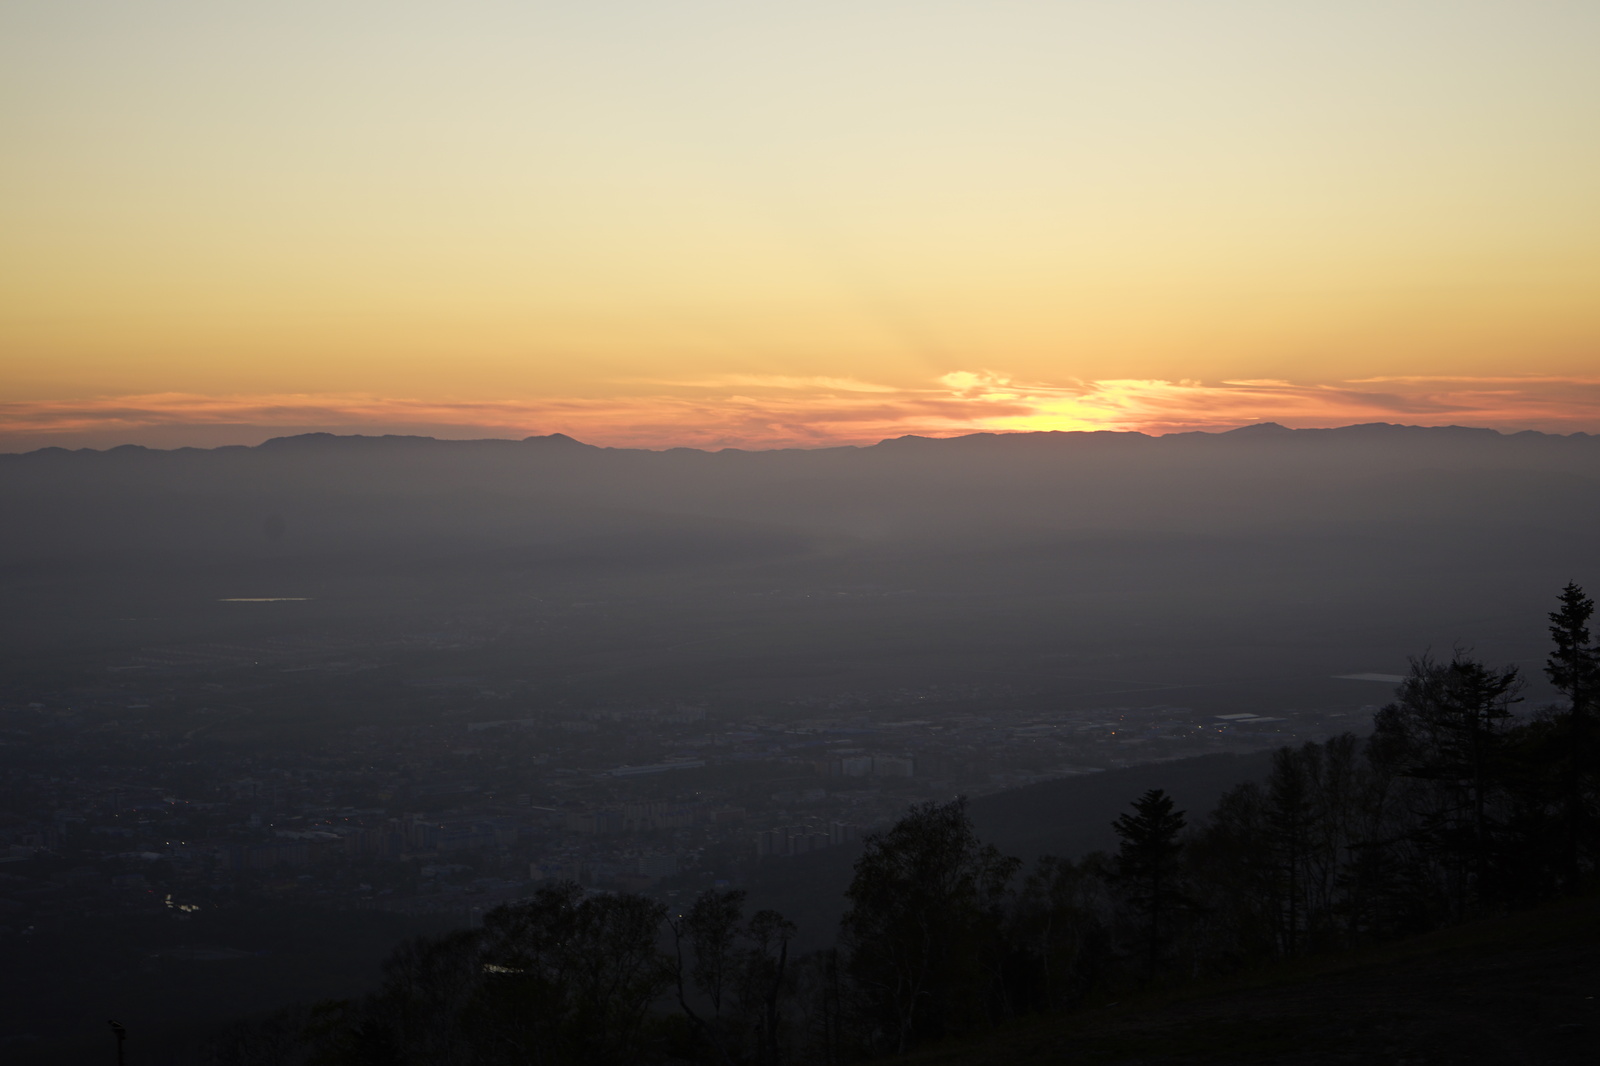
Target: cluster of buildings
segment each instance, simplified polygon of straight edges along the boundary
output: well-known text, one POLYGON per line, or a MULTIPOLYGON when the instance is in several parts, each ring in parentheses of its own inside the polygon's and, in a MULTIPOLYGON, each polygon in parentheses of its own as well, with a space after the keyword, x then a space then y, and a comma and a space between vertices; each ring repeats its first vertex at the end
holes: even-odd
POLYGON ((910 778, 915 776, 915 758, 908 755, 871 755, 855 751, 850 753, 839 752, 826 759, 816 761, 813 765, 820 776, 831 778, 866 778, 871 777, 894 778, 910 778))
POLYGON ((823 825, 802 825, 777 828, 760 832, 756 836, 755 844, 757 857, 792 856, 839 846, 857 840, 860 834, 859 827, 849 824, 836 821, 823 825))

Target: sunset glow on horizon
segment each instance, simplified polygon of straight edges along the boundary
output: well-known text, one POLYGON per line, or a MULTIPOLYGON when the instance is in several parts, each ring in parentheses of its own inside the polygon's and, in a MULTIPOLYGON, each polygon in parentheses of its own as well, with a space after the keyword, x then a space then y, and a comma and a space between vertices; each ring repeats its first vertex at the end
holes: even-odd
POLYGON ((241 444, 307 430, 498 438, 557 432, 616 447, 804 447, 984 431, 1221 429, 1264 420, 1311 427, 1376 421, 1600 433, 1600 63, 1600 7, 1586 3, 1420 2, 1382 4, 927 2, 768 4, 304 2, 223 6, 191 0, 26 2, 0 11, 0 124, 9 150, 0 180, 0 449, 241 444))
POLYGON ((753 449, 870 444, 900 435, 949 436, 978 432, 1135 431, 1150 434, 1224 430, 1269 420, 1300 429, 1372 422, 1585 432, 1600 424, 1600 379, 1396 379, 1309 386, 1280 381, 1184 382, 1122 380, 1051 386, 961 371, 921 389, 900 389, 855 381, 749 378, 665 384, 648 393, 524 400, 440 401, 357 394, 213 396, 174 394, 0 404, 8 451, 54 446, 102 448, 130 442, 155 447, 252 445, 274 436, 311 432, 425 435, 451 439, 512 438, 563 433, 594 445, 659 449, 678 446, 753 449))

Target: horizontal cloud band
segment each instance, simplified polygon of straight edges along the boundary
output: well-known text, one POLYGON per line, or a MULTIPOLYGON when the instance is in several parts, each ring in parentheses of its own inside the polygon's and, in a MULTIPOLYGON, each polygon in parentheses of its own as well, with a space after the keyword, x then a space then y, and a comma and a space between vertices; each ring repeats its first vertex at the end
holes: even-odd
POLYGON ((74 400, 0 402, 0 451, 20 451, 48 445, 79 446, 255 443, 269 435, 310 431, 419 433, 447 437, 516 437, 560 431, 595 444, 657 448, 674 446, 763 448, 867 443, 904 434, 943 436, 982 431, 1135 430, 1152 433, 1223 428, 1269 420, 1300 428, 1373 421, 1559 431, 1600 431, 1600 378, 1386 378, 1319 384, 1267 381, 1108 380, 1055 384, 1017 381, 1000 374, 963 371, 916 389, 846 379, 742 376, 684 381, 634 382, 606 397, 547 397, 511 400, 430 400, 351 394, 213 396, 175 393, 74 400))

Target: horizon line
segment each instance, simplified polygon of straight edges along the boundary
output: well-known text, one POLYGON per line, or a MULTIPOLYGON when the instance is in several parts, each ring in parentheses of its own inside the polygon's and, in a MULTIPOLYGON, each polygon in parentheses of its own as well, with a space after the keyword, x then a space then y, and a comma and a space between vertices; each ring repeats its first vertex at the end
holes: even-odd
POLYGON ((112 452, 132 450, 164 453, 189 451, 258 450, 272 444, 320 438, 332 440, 411 441, 444 444, 521 444, 560 440, 594 451, 623 451, 661 453, 690 450, 703 453, 740 452, 755 454, 795 451, 865 450, 902 441, 952 441, 982 437, 1138 437, 1153 440, 1181 437, 1224 437, 1252 430, 1286 434, 1329 433, 1360 429, 1470 432, 1504 438, 1531 436, 1563 439, 1600 437, 1581 429, 1563 433, 1532 428, 1510 429, 1453 423, 1432 425, 1376 421, 1324 426, 1289 426, 1270 420, 1214 429, 1188 428, 1154 432, 1136 429, 987 429, 948 434, 906 433, 863 444, 845 442, 808 445, 785 444, 762 448, 734 446, 707 447, 690 444, 670 444, 657 447, 592 444, 562 431, 524 436, 449 437, 415 433, 371 433, 316 430, 271 436, 252 444, 178 445, 168 448, 129 441, 102 447, 46 445, 21 451, 0 450, 0 456, 26 456, 49 452, 108 454, 112 452))

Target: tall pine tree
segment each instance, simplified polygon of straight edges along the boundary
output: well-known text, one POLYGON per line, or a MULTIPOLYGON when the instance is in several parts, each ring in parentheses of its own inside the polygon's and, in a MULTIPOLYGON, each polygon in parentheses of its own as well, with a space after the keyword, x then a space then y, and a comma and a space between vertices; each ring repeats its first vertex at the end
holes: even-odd
POLYGON ((1165 954, 1174 914, 1183 901, 1179 880, 1180 833, 1186 825, 1185 812, 1174 810, 1174 801, 1161 789, 1152 789, 1135 801, 1132 812, 1121 815, 1113 822, 1113 829, 1121 839, 1117 858, 1118 878, 1130 887, 1129 900, 1141 915, 1145 945, 1147 976, 1154 976, 1159 970, 1165 954))
POLYGON ((1591 641, 1589 623, 1594 611, 1594 603, 1576 583, 1569 583, 1561 592, 1559 609, 1549 614, 1550 631, 1555 647, 1546 664, 1546 673, 1553 685, 1567 697, 1570 705, 1564 716, 1556 758, 1559 765, 1562 831, 1562 869, 1568 892, 1579 889, 1586 852, 1594 851, 1595 820, 1589 808, 1586 781, 1595 772, 1597 759, 1594 713, 1594 704, 1600 693, 1600 650, 1591 641))

